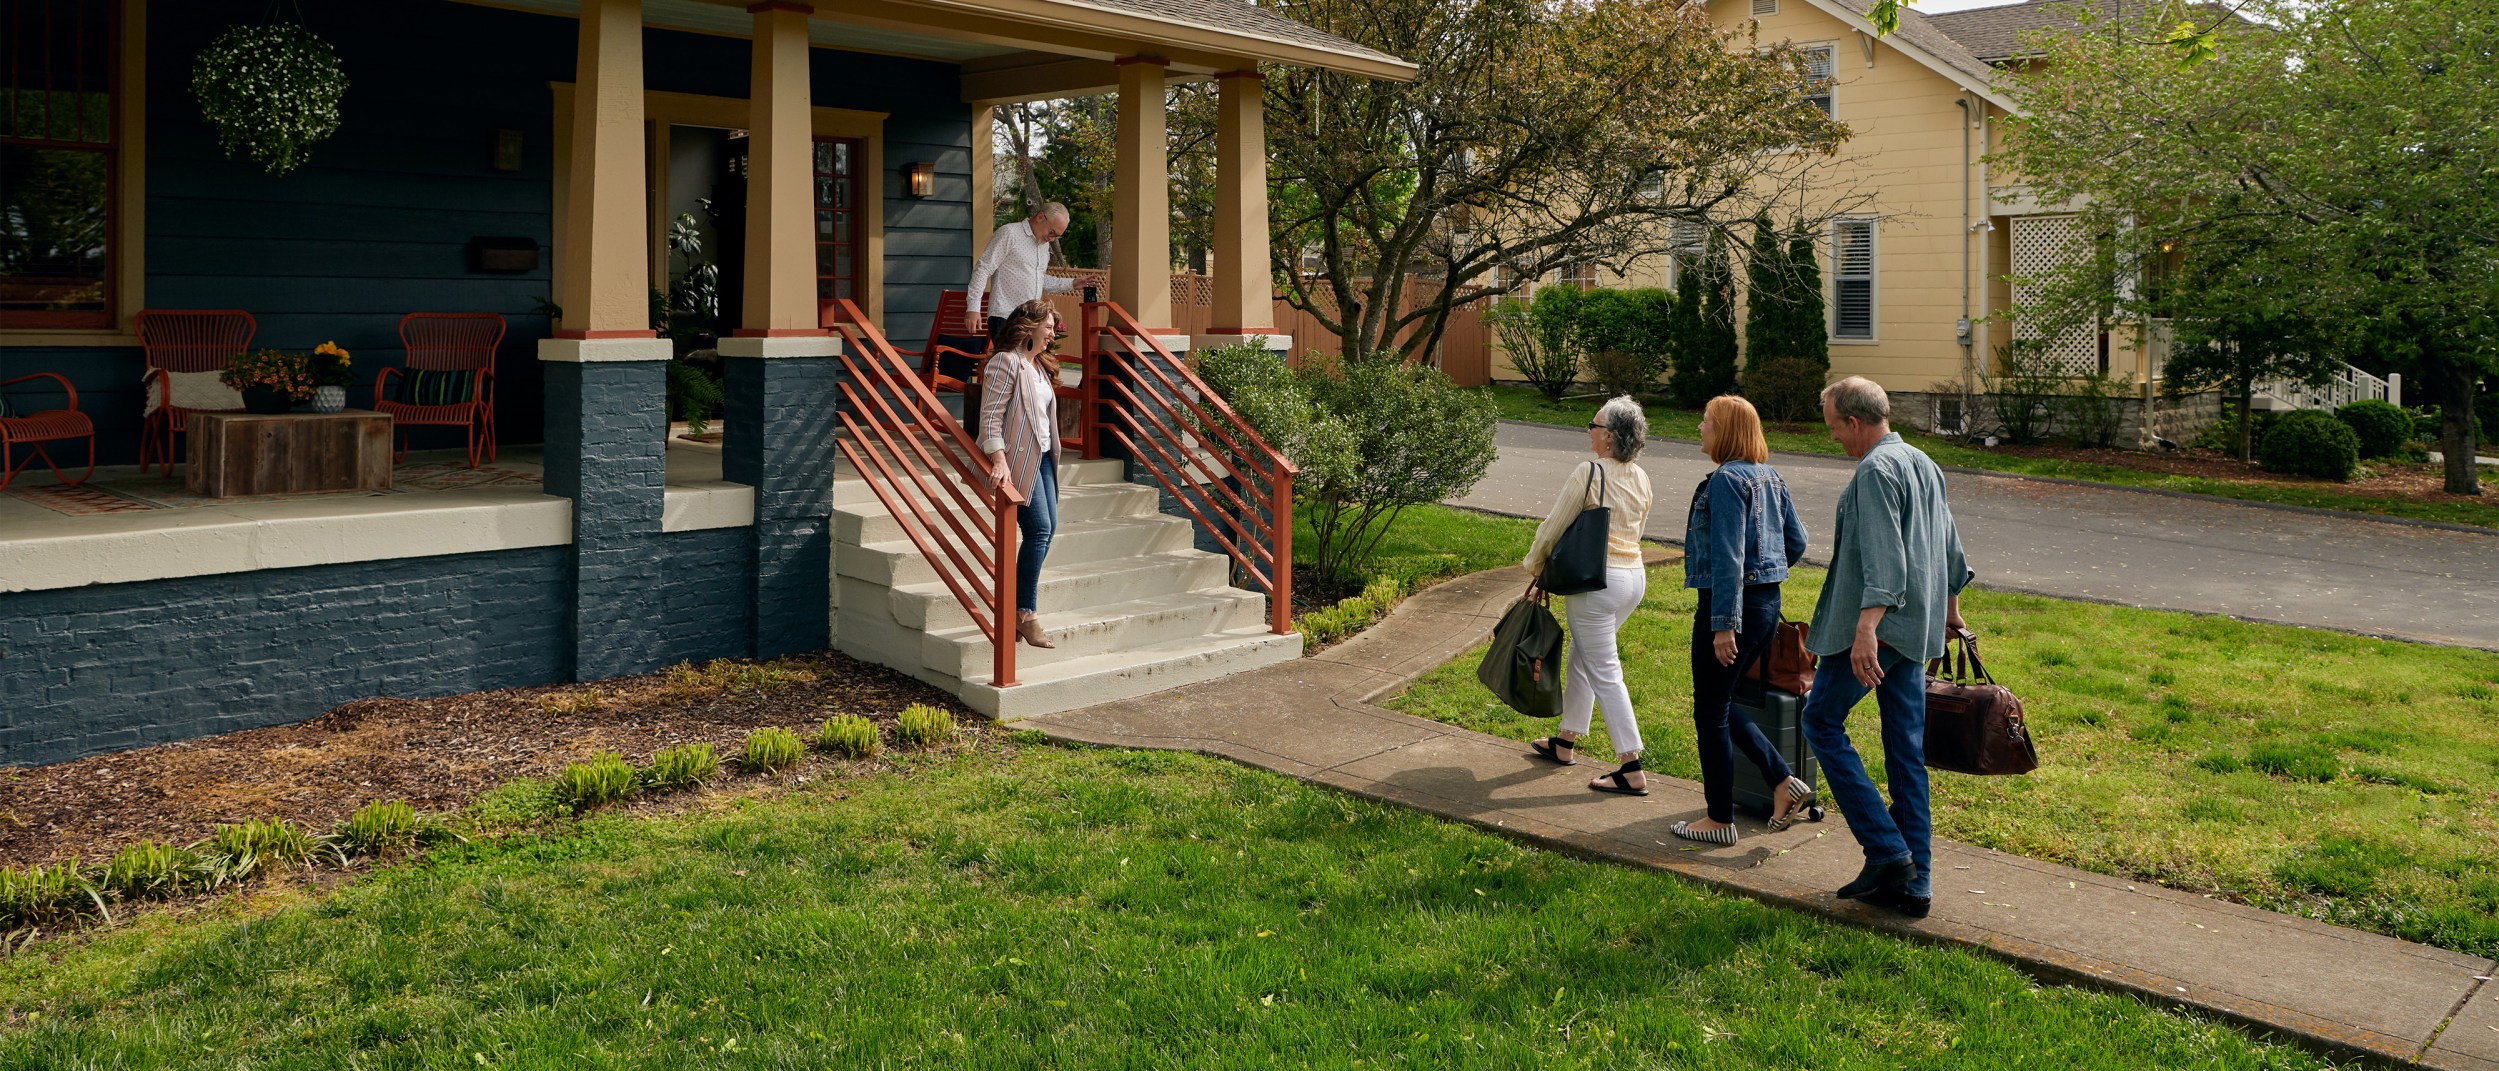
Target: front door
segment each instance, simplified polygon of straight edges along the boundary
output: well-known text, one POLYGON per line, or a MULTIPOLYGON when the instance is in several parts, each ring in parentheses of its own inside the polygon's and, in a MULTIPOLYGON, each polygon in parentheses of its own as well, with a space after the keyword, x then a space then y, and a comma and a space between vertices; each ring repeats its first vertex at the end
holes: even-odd
POLYGON ((860 289, 864 275, 861 269, 864 229, 858 208, 863 200, 858 184, 863 178, 866 162, 865 143, 860 138, 816 137, 814 147, 816 258, 819 300, 847 299, 865 304, 860 289))

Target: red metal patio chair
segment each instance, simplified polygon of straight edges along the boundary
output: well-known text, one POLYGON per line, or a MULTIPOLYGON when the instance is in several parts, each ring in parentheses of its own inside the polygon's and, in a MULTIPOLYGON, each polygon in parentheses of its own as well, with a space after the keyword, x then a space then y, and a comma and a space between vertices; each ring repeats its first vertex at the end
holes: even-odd
POLYGON ((26 416, 0 416, 0 490, 4 490, 24 465, 14 463, 14 446, 27 444, 31 449, 26 465, 39 455, 63 485, 81 484, 92 475, 96 460, 95 430, 91 419, 78 410, 77 391, 67 378, 57 373, 40 372, 0 382, 2 388, 40 379, 56 380, 67 399, 65 408, 36 411, 26 416), (89 449, 89 465, 85 473, 75 479, 68 478, 44 447, 44 443, 81 439, 85 440, 89 449))
POLYGON ((241 310, 151 310, 138 312, 135 322, 145 356, 143 390, 152 391, 159 405, 143 419, 139 466, 144 472, 153 457, 161 457, 163 472, 169 476, 179 452, 177 441, 187 430, 187 415, 198 410, 174 405, 171 373, 222 372, 233 359, 247 350, 256 332, 256 319, 241 310))
POLYGON ((896 351, 905 356, 918 358, 918 374, 935 392, 963 392, 965 379, 990 351, 989 342, 984 333, 963 331, 963 324, 969 304, 968 292, 960 290, 942 291, 927 342, 920 351, 896 351), (957 368, 961 375, 945 374, 945 358, 959 358, 965 363, 957 368))
POLYGON ((407 450, 405 430, 412 426, 451 426, 465 429, 469 468, 496 458, 496 437, 492 387, 495 356, 506 327, 501 315, 489 313, 412 313, 403 317, 398 328, 406 351, 405 368, 383 368, 377 375, 374 388, 375 410, 392 416, 399 449, 393 463, 404 459, 407 450), (386 385, 392 376, 406 376, 407 372, 474 373, 464 381, 455 381, 448 399, 420 397, 406 402, 392 397, 386 385))

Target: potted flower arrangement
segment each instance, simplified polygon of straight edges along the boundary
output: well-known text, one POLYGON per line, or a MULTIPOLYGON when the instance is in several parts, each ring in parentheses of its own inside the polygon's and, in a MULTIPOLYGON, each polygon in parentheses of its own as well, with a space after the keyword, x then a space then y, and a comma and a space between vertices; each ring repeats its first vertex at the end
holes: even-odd
POLYGON ((316 385, 312 409, 318 413, 339 413, 345 406, 345 390, 350 374, 350 354, 333 341, 325 341, 306 358, 309 374, 316 385))
POLYGON ((237 356, 219 375, 220 382, 241 393, 245 410, 254 413, 284 413, 295 404, 312 398, 317 387, 305 356, 272 349, 262 349, 237 356))

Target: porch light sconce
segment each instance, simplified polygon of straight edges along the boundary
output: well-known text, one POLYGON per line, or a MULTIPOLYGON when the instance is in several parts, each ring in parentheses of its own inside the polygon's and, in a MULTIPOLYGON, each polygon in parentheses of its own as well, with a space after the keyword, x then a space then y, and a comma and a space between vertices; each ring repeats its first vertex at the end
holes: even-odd
POLYGON ((496 134, 492 165, 494 170, 502 172, 516 172, 521 170, 523 165, 523 133, 516 129, 499 129, 496 134))
POLYGON ((914 198, 927 198, 934 194, 934 162, 922 161, 908 164, 905 170, 907 195, 914 198))

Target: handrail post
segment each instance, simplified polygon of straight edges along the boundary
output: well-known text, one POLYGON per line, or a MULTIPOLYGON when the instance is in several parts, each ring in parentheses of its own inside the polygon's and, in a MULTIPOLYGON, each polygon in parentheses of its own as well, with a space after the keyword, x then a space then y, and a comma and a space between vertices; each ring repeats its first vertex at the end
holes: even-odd
POLYGON ((1272 582, 1270 596, 1271 632, 1279 636, 1292 632, 1292 602, 1293 568, 1291 506, 1293 499, 1293 471, 1289 466, 1277 465, 1270 481, 1273 496, 1266 521, 1275 551, 1270 574, 1272 582))
POLYGON ((993 657, 992 685, 1001 689, 1015 685, 1017 630, 1016 583, 1017 553, 1015 506, 1007 503, 1003 484, 992 489, 988 497, 992 505, 995 544, 998 548, 992 610, 995 626, 992 631, 993 657))

